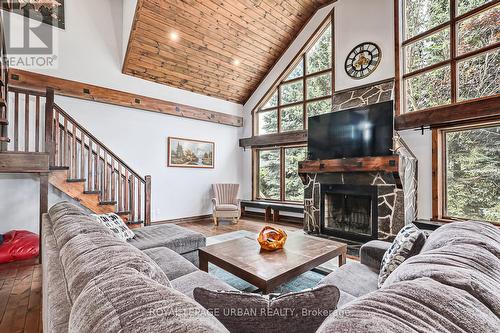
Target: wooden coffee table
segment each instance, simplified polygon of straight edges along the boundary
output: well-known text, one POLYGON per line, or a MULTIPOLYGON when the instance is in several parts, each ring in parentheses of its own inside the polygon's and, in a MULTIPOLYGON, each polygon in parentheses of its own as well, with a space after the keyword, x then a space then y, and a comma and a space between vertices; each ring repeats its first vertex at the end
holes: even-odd
POLYGON ((226 241, 199 249, 200 269, 208 272, 208 266, 209 262, 260 288, 265 295, 272 292, 276 287, 336 257, 339 257, 339 266, 346 263, 347 244, 298 233, 293 233, 288 236, 284 249, 272 252, 261 250, 256 239, 247 237, 226 241))

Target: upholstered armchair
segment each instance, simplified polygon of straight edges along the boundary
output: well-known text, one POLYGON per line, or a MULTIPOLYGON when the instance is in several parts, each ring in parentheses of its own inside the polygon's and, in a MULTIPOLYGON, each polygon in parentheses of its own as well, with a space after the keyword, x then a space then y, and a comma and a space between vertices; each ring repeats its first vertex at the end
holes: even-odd
POLYGON ((217 227, 219 218, 232 218, 234 223, 238 222, 241 215, 240 201, 237 197, 239 188, 239 184, 213 184, 214 199, 212 199, 213 205, 213 215, 214 223, 217 227))

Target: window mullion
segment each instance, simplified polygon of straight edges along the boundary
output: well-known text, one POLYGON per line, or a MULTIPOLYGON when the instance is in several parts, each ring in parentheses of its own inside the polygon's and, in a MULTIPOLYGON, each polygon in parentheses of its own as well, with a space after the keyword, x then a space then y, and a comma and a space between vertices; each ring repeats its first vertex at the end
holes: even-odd
POLYGON ((282 147, 280 149, 280 199, 281 201, 285 201, 285 175, 285 165, 284 161, 285 149, 286 148, 282 147))
POLYGON ((457 34, 456 29, 457 23, 455 20, 456 16, 457 4, 456 0, 451 0, 450 3, 450 48, 451 70, 451 103, 456 103, 457 99, 457 63, 456 59, 457 39, 457 34))

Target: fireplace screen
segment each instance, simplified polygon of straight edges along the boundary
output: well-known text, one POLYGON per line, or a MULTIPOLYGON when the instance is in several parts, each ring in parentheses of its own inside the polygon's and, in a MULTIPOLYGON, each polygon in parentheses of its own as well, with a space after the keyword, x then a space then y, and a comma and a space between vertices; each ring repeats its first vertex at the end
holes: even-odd
POLYGON ((331 194, 327 193, 325 196, 325 228, 340 230, 344 232, 371 235, 371 197, 365 196, 338 194, 331 194))
POLYGON ((321 224, 322 233, 346 238, 356 240, 375 238, 378 230, 377 191, 375 187, 367 186, 347 186, 332 185, 322 188, 322 209, 321 224))

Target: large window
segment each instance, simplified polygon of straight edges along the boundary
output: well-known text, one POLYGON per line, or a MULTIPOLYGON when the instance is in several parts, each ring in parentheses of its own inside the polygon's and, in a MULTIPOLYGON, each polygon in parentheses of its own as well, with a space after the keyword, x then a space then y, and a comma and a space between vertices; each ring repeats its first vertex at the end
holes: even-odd
POLYGON ((451 219, 467 219, 480 220, 500 223, 500 123, 471 127, 466 127, 443 130, 439 130, 437 138, 440 142, 436 146, 441 148, 439 172, 441 177, 439 196, 440 209, 438 218, 451 219))
MULTIPOLYGON (((333 77, 333 47, 332 14, 320 27, 304 48, 291 63, 274 86, 254 111, 254 136, 301 131, 307 129, 307 117, 331 112, 334 86, 333 77)), ((254 199, 287 202, 303 202, 303 193, 304 187, 298 175, 298 162, 306 159, 306 147, 300 146, 283 145, 271 148, 254 149, 254 199)))
POLYGON ((260 149, 256 151, 257 168, 256 169, 258 182, 256 199, 282 201, 299 202, 303 202, 303 185, 298 175, 298 162, 306 159, 306 147, 298 146, 283 147, 268 149, 260 149))
POLYGON ((402 57, 403 85, 403 112, 411 112, 448 104, 500 94, 500 6, 499 1, 477 0, 401 0, 403 5, 402 57))
POLYGON ((326 22, 321 28, 316 36, 312 39, 310 47, 297 57, 288 71, 283 74, 280 82, 268 93, 267 98, 256 109, 254 120, 254 135, 260 135, 280 133, 307 129, 307 117, 317 115, 331 111, 333 90, 333 60, 332 51, 333 39, 331 22, 326 22))

